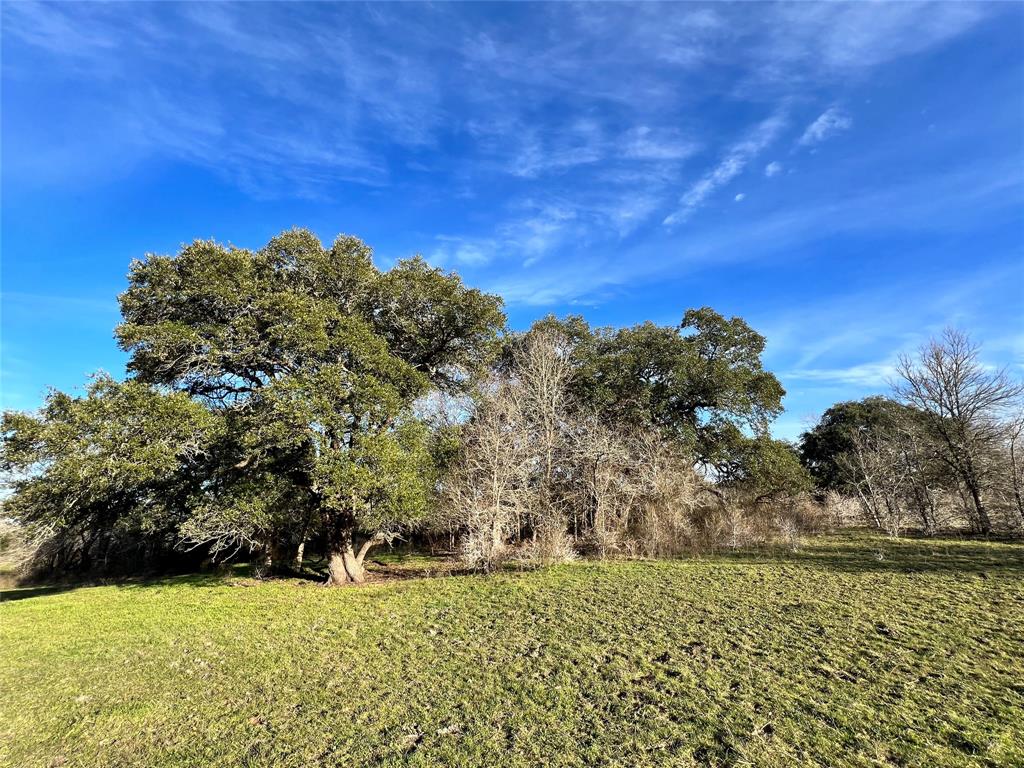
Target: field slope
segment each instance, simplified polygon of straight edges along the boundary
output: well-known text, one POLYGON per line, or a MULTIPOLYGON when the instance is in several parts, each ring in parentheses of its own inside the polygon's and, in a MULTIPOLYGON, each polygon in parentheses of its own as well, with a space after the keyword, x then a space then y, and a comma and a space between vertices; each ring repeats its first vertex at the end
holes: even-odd
POLYGON ((898 541, 858 535, 818 539, 796 553, 777 551, 658 562, 577 563, 534 572, 392 581, 362 588, 328 590, 305 581, 271 582, 191 577, 119 586, 6 592, 0 606, 0 766, 397 765, 736 766, 1010 766, 1024 763, 1024 546, 1011 544, 941 541, 898 541))

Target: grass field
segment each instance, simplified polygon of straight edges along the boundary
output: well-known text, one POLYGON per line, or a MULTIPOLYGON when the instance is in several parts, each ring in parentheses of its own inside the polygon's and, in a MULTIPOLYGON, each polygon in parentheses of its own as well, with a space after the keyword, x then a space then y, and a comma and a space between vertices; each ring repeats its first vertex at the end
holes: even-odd
MULTIPOLYGON (((330 590, 302 581, 260 583, 241 578, 186 577, 118 586, 7 591, 0 606, 0 766, 480 765, 779 766, 1024 766, 1024 545, 952 541, 896 541, 858 535, 817 539, 798 552, 773 551, 658 562, 581 562, 528 573, 396 579, 360 588, 330 590)), ((392 564, 415 571, 421 560, 392 564)))

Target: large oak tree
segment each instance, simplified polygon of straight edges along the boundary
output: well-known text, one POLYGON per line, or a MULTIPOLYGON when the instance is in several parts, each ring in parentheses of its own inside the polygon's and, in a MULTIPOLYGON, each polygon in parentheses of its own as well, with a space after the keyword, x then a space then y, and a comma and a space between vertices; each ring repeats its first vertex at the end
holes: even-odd
POLYGON ((118 342, 131 356, 128 369, 137 381, 185 392, 223 417, 226 426, 195 514, 183 529, 191 539, 219 546, 280 542, 285 533, 313 524, 328 543, 330 583, 362 582, 365 552, 423 513, 432 476, 424 429, 410 407, 432 388, 457 389, 479 370, 505 321, 499 298, 465 287, 457 276, 440 272, 417 258, 400 262, 384 273, 373 265, 370 249, 356 238, 342 236, 326 249, 310 231, 292 229, 256 251, 197 240, 174 257, 152 256, 131 265, 129 289, 120 297, 124 321, 117 329, 118 342))

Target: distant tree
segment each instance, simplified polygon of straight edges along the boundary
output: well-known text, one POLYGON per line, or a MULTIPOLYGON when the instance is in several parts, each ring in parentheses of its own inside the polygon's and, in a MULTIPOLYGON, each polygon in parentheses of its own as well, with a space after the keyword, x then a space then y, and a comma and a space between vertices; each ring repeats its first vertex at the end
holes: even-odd
POLYGON ((992 370, 979 360, 979 348, 965 333, 948 328, 938 339, 934 339, 920 349, 916 356, 902 356, 897 369, 902 380, 895 387, 897 398, 927 414, 927 425, 943 448, 939 455, 964 488, 971 503, 975 525, 983 533, 991 532, 992 524, 987 497, 993 478, 994 465, 988 457, 999 449, 1005 435, 1005 422, 1008 411, 1024 393, 1024 382, 1012 380, 1005 369, 992 370))
POLYGON ((898 532, 916 517, 923 533, 935 533, 944 521, 940 519, 940 506, 957 489, 940 457, 942 447, 931 432, 928 414, 918 408, 881 396, 872 396, 863 400, 838 403, 827 410, 817 425, 801 436, 800 447, 801 460, 813 476, 819 492, 847 494, 859 500, 869 522, 878 527, 898 532), (873 494, 864 492, 872 488, 878 492, 873 494))
POLYGON ((174 547, 179 525, 188 517, 190 500, 199 492, 200 469, 222 426, 214 414, 182 393, 165 393, 137 381, 120 383, 105 375, 95 376, 83 398, 52 391, 37 414, 10 412, 3 414, 0 466, 11 494, 3 501, 3 515, 14 518, 30 532, 30 538, 44 545, 37 553, 36 567, 85 570, 136 554, 139 561, 174 547))
POLYGON ((549 317, 537 323, 535 329, 557 328, 568 341, 574 368, 569 393, 575 403, 598 413, 610 422, 631 426, 656 426, 672 439, 689 448, 697 462, 721 468, 741 452, 744 429, 756 435, 766 435, 770 422, 782 411, 783 388, 774 375, 763 369, 761 358, 766 340, 739 317, 725 318, 708 307, 688 310, 679 326, 660 326, 650 323, 619 329, 591 329, 580 316, 559 320, 549 317))
POLYGON ((465 287, 457 276, 432 269, 419 259, 402 261, 383 274, 373 265, 370 249, 357 238, 342 236, 328 250, 307 230, 292 230, 275 237, 259 252, 198 240, 173 257, 153 256, 133 264, 121 303, 124 321, 117 329, 118 342, 132 356, 127 367, 139 382, 174 388, 221 414, 228 431, 209 470, 206 497, 183 530, 192 540, 221 548, 240 545, 274 547, 287 532, 303 531, 311 521, 328 544, 330 584, 364 581, 363 561, 370 547, 388 539, 424 513, 433 478, 425 431, 411 405, 433 387, 449 390, 462 386, 482 366, 504 322, 500 299, 465 287))
POLYGON ((848 478, 841 463, 841 457, 854 449, 859 435, 876 435, 890 429, 901 419, 921 421, 923 414, 886 397, 872 396, 862 400, 837 403, 826 410, 817 424, 801 436, 799 443, 799 456, 821 490, 843 491, 848 478))

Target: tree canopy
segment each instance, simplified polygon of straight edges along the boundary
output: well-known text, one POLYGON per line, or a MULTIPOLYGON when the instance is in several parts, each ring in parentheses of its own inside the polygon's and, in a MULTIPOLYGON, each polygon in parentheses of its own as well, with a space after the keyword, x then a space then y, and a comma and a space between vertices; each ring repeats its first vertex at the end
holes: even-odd
POLYGON ((368 247, 356 238, 341 236, 328 250, 307 230, 289 230, 256 252, 198 240, 174 257, 154 257, 132 264, 129 289, 120 297, 124 323, 117 328, 118 341, 131 356, 128 368, 139 381, 179 389, 224 414, 229 433, 210 472, 210 495, 185 530, 197 542, 209 537, 220 546, 263 538, 276 542, 307 520, 321 526, 331 552, 331 578, 335 581, 361 581, 365 548, 423 513, 431 479, 425 432, 412 413, 411 404, 434 387, 451 391, 480 368, 505 322, 500 299, 466 287, 458 277, 427 266, 420 258, 401 261, 386 273, 376 270, 368 247), (356 533, 368 537, 357 551, 356 533))
POLYGON ((185 545, 216 557, 241 550, 261 553, 270 565, 288 565, 313 538, 328 556, 329 583, 360 582, 368 549, 407 530, 425 515, 443 486, 444 465, 459 456, 463 422, 479 417, 470 403, 502 376, 527 378, 521 419, 531 423, 541 460, 521 491, 544 502, 543 518, 556 527, 566 522, 554 499, 566 483, 585 496, 582 480, 559 469, 580 440, 561 420, 568 412, 580 424, 607 425, 601 436, 652 434, 672 445, 667 453, 711 470, 709 476, 764 498, 803 492, 808 482, 790 447, 768 437, 769 423, 781 412, 782 386, 762 365, 765 339, 740 318, 726 318, 707 307, 688 310, 679 325, 592 329, 582 317, 544 318, 525 334, 507 333, 501 298, 466 286, 456 274, 444 272, 415 257, 378 270, 369 247, 355 237, 339 236, 328 249, 309 230, 284 231, 257 251, 199 239, 172 255, 150 255, 131 264, 115 339, 129 356, 126 382, 98 376, 83 398, 53 392, 39 414, 5 414, 1 459, 3 472, 16 479, 5 508, 27 524, 60 531, 65 560, 77 552, 81 565, 116 546, 122 532, 162 546, 185 545), (421 405, 452 396, 469 396, 459 422, 433 424, 421 405))
POLYGON ((175 540, 185 516, 184 498, 195 492, 209 446, 217 442, 220 422, 212 412, 182 393, 163 393, 136 381, 118 382, 107 375, 95 376, 82 398, 51 391, 37 415, 10 411, 3 414, 0 470, 8 479, 12 493, 4 502, 4 514, 14 517, 27 526, 53 532, 47 554, 54 568, 72 562, 86 569, 116 551, 142 544, 150 553, 175 540))
POLYGON ((847 482, 840 458, 854 449, 856 436, 861 435, 869 437, 880 435, 890 430, 902 420, 919 424, 923 415, 885 396, 871 396, 858 401, 848 401, 837 403, 826 410, 817 424, 801 436, 799 450, 801 459, 819 487, 824 490, 842 490, 847 482))
POLYGON ((413 403, 432 390, 459 391, 487 366, 505 322, 500 298, 466 287, 458 276, 432 268, 419 257, 397 262, 389 271, 377 270, 368 247, 355 237, 339 236, 328 250, 310 231, 297 229, 282 233, 258 251, 197 240, 173 256, 150 256, 131 265, 128 288, 120 298, 123 321, 115 331, 119 344, 130 356, 128 382, 99 377, 82 399, 53 392, 40 415, 8 413, 4 422, 3 469, 18 479, 13 500, 6 505, 26 521, 82 532, 115 530, 119 526, 158 528, 216 552, 247 547, 280 561, 283 551, 315 532, 326 543, 332 582, 361 581, 366 550, 424 514, 435 476, 426 427, 414 413, 413 403))
POLYGON ((624 328, 591 328, 582 317, 575 316, 560 320, 550 316, 539 322, 535 329, 557 329, 568 342, 576 366, 570 392, 578 404, 592 409, 611 422, 655 426, 693 451, 696 461, 723 472, 736 456, 747 451, 744 441, 751 436, 765 436, 772 420, 782 411, 783 388, 774 375, 763 368, 761 358, 766 340, 739 317, 726 318, 709 307, 687 310, 679 326, 659 326, 651 322, 624 328))

